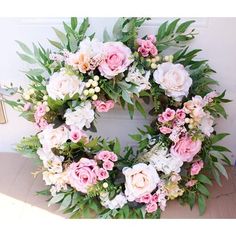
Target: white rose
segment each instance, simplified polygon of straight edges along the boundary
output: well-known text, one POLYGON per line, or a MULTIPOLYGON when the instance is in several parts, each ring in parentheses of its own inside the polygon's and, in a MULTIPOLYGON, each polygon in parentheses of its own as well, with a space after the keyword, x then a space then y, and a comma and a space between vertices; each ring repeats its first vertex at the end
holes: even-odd
POLYGON ((48 151, 52 148, 56 147, 57 148, 64 144, 68 139, 69 135, 69 130, 64 126, 63 125, 55 129, 54 129, 52 124, 50 124, 40 133, 38 135, 39 140, 42 145, 44 150, 47 151, 48 151))
POLYGON ((37 150, 37 155, 38 153, 39 157, 43 162, 44 167, 48 169, 50 172, 57 173, 61 173, 63 169, 62 164, 64 157, 62 156, 56 156, 52 151, 46 152, 42 149, 44 148, 41 148, 37 150))
POLYGON ((212 135, 211 134, 214 130, 213 126, 214 122, 214 118, 211 116, 209 112, 205 112, 205 116, 203 116, 200 122, 199 127, 199 128, 202 132, 204 134, 208 136, 212 135))
POLYGON ((183 165, 183 161, 179 158, 174 157, 168 154, 169 155, 157 156, 153 155, 150 159, 150 163, 155 167, 157 171, 161 171, 165 173, 165 174, 169 174, 172 172, 179 173, 181 170, 181 166, 183 165))
POLYGON ((67 110, 64 116, 66 119, 66 124, 74 126, 81 130, 82 130, 84 126, 87 128, 89 128, 91 123, 94 119, 94 111, 90 102, 86 102, 74 108, 76 109, 73 111, 70 109, 67 110))
POLYGON ((125 184, 125 194, 127 198, 129 201, 133 201, 138 198, 148 193, 150 193, 155 189, 157 185, 160 180, 159 176, 155 169, 152 165, 148 165, 143 163, 139 163, 130 168, 127 167, 123 168, 123 173, 125 176, 126 181, 125 184))
POLYGON ((81 95, 85 85, 85 83, 80 80, 76 75, 69 75, 63 68, 60 72, 56 72, 51 76, 48 84, 46 87, 49 97, 50 97, 55 100, 60 99, 64 99, 67 95, 70 99, 71 98, 76 94, 77 94, 81 95))
POLYGON ((183 97, 188 95, 190 86, 192 85, 192 80, 189 76, 188 72, 185 69, 183 65, 179 64, 175 64, 168 62, 164 63, 162 63, 154 73, 153 75, 154 77, 154 81, 161 86, 160 87, 160 88, 164 89, 166 95, 171 97, 175 100, 180 102, 183 97))

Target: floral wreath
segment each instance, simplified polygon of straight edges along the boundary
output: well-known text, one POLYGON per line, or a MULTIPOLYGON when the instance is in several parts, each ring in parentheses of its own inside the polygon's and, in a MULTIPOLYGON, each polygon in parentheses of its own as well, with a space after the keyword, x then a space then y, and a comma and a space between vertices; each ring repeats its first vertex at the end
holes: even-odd
POLYGON ((21 112, 21 116, 35 123, 39 130, 36 135, 24 138, 17 146, 17 151, 38 161, 41 165, 35 174, 41 173, 48 188, 37 193, 51 196, 48 204, 60 203, 60 210, 74 218, 88 218, 96 216, 102 218, 160 218, 161 211, 165 211, 168 200, 179 199, 180 203, 188 203, 191 209, 197 202, 200 214, 204 213, 209 192, 207 186, 212 184, 212 176, 220 184, 220 174, 227 175, 224 165, 230 165, 230 161, 224 153, 230 152, 226 147, 216 144, 229 134, 215 132, 215 118, 227 116, 222 104, 231 101, 224 98, 225 92, 219 94, 209 87, 218 83, 210 77, 215 71, 208 65, 207 60, 197 60, 196 57, 200 49, 189 50, 188 44, 196 35, 194 29, 189 29, 194 21, 182 22, 178 19, 161 24, 156 35, 138 36, 138 31, 148 18, 119 18, 114 26, 112 37, 105 29, 103 42, 96 40, 95 34, 87 35, 86 33, 90 25, 87 17, 79 26, 77 18, 71 18, 70 25, 63 22, 65 33, 53 28, 60 41, 48 41, 58 49, 54 51, 44 49, 41 43, 31 49, 22 42, 17 41, 23 52, 18 54, 24 61, 33 64, 33 68, 24 73, 31 82, 28 89, 5 86, 5 94, 19 94, 19 98, 15 100, 3 99, 9 105, 21 112), (122 150, 118 139, 111 140, 86 134, 87 130, 96 131, 95 122, 100 113, 114 109, 114 104, 118 104, 128 111, 132 120, 135 111, 139 111, 145 118, 147 114, 145 104, 152 104, 153 109, 148 114, 154 119, 151 124, 139 129, 137 134, 130 135, 138 144, 137 149, 128 146, 122 150), (175 52, 170 55, 166 54, 166 48, 175 52))

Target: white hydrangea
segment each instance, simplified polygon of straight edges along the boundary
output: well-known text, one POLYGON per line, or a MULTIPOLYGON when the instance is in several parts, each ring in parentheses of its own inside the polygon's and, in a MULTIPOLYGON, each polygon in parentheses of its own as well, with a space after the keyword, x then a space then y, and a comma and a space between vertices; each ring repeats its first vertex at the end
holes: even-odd
POLYGON ((51 75, 48 85, 46 87, 49 97, 50 97, 55 100, 60 99, 64 99, 67 95, 70 99, 71 98, 76 94, 77 94, 81 95, 83 91, 85 85, 86 84, 75 75, 68 74, 66 70, 64 69, 63 69, 59 72, 55 72, 55 73, 51 75))
POLYGON ((52 124, 50 124, 40 133, 38 135, 39 140, 42 145, 44 150, 46 151, 50 151, 50 149, 55 147, 57 148, 64 144, 68 139, 69 137, 69 130, 63 125, 55 129, 54 129, 52 124))
POLYGON ((111 200, 109 198, 109 193, 107 192, 103 192, 105 193, 101 193, 100 196, 101 204, 105 207, 113 210, 114 209, 122 208, 127 202, 127 200, 126 196, 122 192, 117 195, 111 200))
POLYGON ((86 55, 90 58, 96 57, 102 54, 103 52, 103 43, 99 41, 95 38, 92 39, 92 40, 88 37, 86 37, 82 42, 81 40, 79 47, 80 47, 79 52, 82 53, 86 55))
POLYGON ((150 89, 150 85, 151 87, 149 80, 150 75, 150 71, 147 71, 145 75, 143 76, 140 71, 136 68, 135 67, 131 67, 129 70, 129 72, 125 80, 128 82, 131 82, 137 85, 138 92, 141 92, 142 90, 146 90, 150 89))
POLYGON ((207 136, 210 136, 211 134, 214 130, 213 126, 214 124, 214 119, 210 114, 210 113, 206 111, 204 116, 202 118, 199 125, 199 128, 202 132, 204 134, 207 136))
POLYGON ((88 102, 83 103, 79 106, 75 107, 74 111, 73 111, 70 109, 67 110, 64 116, 66 119, 66 124, 74 126, 81 130, 82 130, 85 125, 86 128, 90 128, 91 124, 90 126, 91 123, 94 119, 94 111, 92 108, 91 102, 86 101, 88 102))
POLYGON ((41 148, 37 150, 37 155, 38 153, 39 157, 43 162, 44 167, 50 171, 50 172, 55 173, 61 173, 63 169, 62 164, 64 157, 62 156, 56 156, 52 151, 44 152, 46 151, 42 149, 44 148, 41 148))

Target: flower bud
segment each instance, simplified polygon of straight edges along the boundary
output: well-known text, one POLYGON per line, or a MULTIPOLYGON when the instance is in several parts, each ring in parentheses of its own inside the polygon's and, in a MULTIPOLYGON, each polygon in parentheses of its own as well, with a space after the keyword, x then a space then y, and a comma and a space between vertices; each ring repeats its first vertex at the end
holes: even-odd
POLYGON ((95 91, 93 88, 91 88, 87 91, 89 91, 89 94, 93 95, 95 91))
POLYGON ((108 188, 108 183, 106 182, 103 183, 103 188, 106 188, 104 189, 108 188))
POLYGON ((93 81, 99 81, 99 76, 97 75, 95 75, 93 79, 95 80, 93 81))
POLYGON ((93 80, 91 78, 90 80, 89 78, 88 83, 92 84, 93 80))
POLYGON ((158 66, 154 63, 152 63, 151 66, 152 69, 156 69, 157 67, 158 66))
POLYGON ((92 100, 96 101, 98 98, 98 97, 95 93, 92 97, 92 100))
POLYGON ((100 87, 95 87, 94 89, 96 93, 100 92, 101 88, 100 90, 100 87))
POLYGON ((90 81, 89 83, 88 81, 85 85, 86 88, 89 88, 91 85, 90 81))
POLYGON ((44 95, 43 98, 44 101, 48 100, 48 96, 46 95, 44 95))
POLYGON ((88 96, 89 92, 90 91, 86 89, 86 90, 83 91, 83 94, 86 96, 88 96))
POLYGON ((93 87, 97 87, 98 86, 98 82, 97 81, 93 81, 92 84, 93 87))

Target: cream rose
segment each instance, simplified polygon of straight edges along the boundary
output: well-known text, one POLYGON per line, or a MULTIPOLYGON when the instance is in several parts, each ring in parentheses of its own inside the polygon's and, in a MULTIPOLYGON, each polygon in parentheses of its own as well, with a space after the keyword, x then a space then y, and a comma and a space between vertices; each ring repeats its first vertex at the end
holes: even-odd
POLYGON ((62 100, 67 96, 69 96, 69 98, 72 98, 75 94, 79 93, 77 94, 81 95, 84 88, 85 83, 80 80, 76 75, 69 75, 64 69, 59 72, 55 72, 50 78, 48 85, 46 87, 49 97, 50 97, 55 100, 59 99, 63 99, 62 100))
POLYGON ((47 151, 48 151, 52 148, 56 147, 60 147, 62 145, 68 140, 69 136, 69 130, 64 126, 63 125, 55 129, 54 129, 52 124, 50 124, 40 133, 38 135, 39 140, 42 145, 44 150, 47 151))
POLYGON ((129 201, 133 201, 138 198, 139 198, 148 193, 151 193, 156 187, 160 180, 159 176, 155 169, 152 165, 148 165, 143 163, 140 163, 135 165, 131 168, 127 167, 123 168, 123 173, 125 176, 126 181, 125 184, 125 194, 127 198, 129 201))
POLYGON ((160 85, 160 88, 164 89, 166 94, 166 95, 171 97, 175 100, 177 101, 181 101, 183 97, 188 95, 190 86, 192 85, 192 80, 189 75, 188 73, 183 66, 183 65, 179 64, 175 64, 168 62, 167 62, 160 65, 159 66, 157 70, 153 74, 155 82, 160 85))

